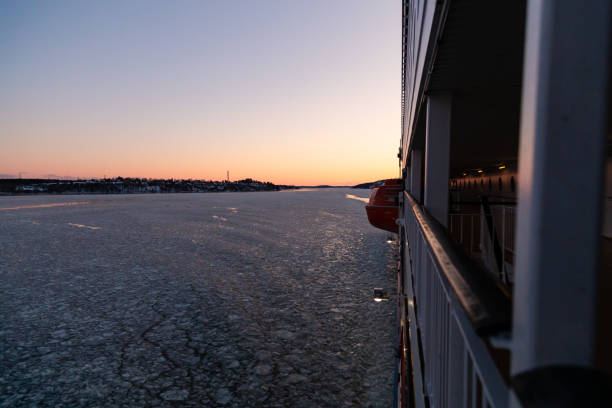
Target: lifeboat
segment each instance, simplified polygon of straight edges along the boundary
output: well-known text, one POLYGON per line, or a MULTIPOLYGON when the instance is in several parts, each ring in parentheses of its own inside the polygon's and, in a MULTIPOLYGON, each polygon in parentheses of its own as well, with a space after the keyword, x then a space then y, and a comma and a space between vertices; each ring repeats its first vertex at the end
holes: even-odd
POLYGON ((399 194, 402 190, 401 179, 389 179, 384 181, 382 185, 375 186, 371 188, 371 194, 368 204, 365 206, 368 219, 373 226, 394 233, 398 233, 398 227, 395 220, 398 218, 399 204, 399 194))

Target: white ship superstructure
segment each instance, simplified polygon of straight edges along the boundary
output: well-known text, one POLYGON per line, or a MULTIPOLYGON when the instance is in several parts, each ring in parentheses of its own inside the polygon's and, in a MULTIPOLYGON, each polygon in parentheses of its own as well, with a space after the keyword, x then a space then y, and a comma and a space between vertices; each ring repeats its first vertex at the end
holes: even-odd
POLYGON ((398 217, 401 256, 398 303, 401 311, 401 360, 398 381, 398 406, 433 407, 497 407, 602 406, 610 402, 612 363, 610 322, 612 317, 612 262, 611 78, 612 2, 605 0, 573 1, 403 0, 402 133, 399 156, 402 182, 398 217))

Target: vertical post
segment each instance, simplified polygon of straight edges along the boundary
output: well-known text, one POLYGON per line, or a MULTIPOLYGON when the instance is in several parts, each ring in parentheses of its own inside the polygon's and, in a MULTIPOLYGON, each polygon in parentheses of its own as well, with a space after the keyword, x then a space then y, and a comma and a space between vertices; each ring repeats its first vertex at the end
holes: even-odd
POLYGON ((414 148, 411 152, 411 167, 410 165, 411 173, 411 189, 410 191, 413 197, 417 202, 421 202, 422 198, 421 196, 422 176, 422 168, 423 152, 420 150, 414 150, 414 148))
POLYGON ((404 182, 404 190, 409 192, 410 190, 411 192, 411 165, 407 165, 405 169, 406 175, 404 182))
POLYGON ((501 272, 502 280, 503 283, 508 283, 506 272, 505 260, 506 256, 505 230, 506 219, 505 214, 505 205, 501 205, 502 213, 502 233, 501 231, 502 243, 501 247, 502 253, 502 268, 501 272))
POLYGON ((513 376, 548 366, 593 366, 595 351, 596 315, 595 305, 597 284, 603 164, 605 149, 606 119, 606 92, 609 80, 611 1, 595 0, 589 2, 531 0, 528 5, 520 139, 519 202, 516 241, 517 264, 515 269, 512 358, 513 376))
POLYGON ((428 96, 427 105, 425 164, 425 182, 424 205, 428 212, 443 225, 447 227, 449 193, 450 149, 451 115, 451 96, 446 94, 428 96))

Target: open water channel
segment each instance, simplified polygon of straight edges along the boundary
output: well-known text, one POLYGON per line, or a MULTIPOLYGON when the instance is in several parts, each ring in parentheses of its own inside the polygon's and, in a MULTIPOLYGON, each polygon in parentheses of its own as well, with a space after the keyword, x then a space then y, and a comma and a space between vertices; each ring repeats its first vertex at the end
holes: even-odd
POLYGON ((371 298, 372 287, 394 288, 397 261, 395 243, 386 241, 390 234, 369 226, 360 197, 367 197, 369 190, 332 189, 254 193, 44 196, 0 197, 0 407, 144 406, 323 407, 391 407, 393 400, 395 325, 395 302, 375 303, 371 298))

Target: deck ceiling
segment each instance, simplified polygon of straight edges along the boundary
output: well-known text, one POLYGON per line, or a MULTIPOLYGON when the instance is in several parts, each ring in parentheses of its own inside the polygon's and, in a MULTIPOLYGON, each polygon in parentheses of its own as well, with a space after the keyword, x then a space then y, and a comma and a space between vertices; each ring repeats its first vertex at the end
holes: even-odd
POLYGON ((517 160, 518 148, 524 34, 525 26, 525 2, 521 0, 504 1, 478 0, 451 1, 449 9, 433 67, 432 74, 426 90, 427 93, 449 92, 453 94, 451 157, 451 173, 457 173, 465 169, 483 167, 499 162, 517 160))

